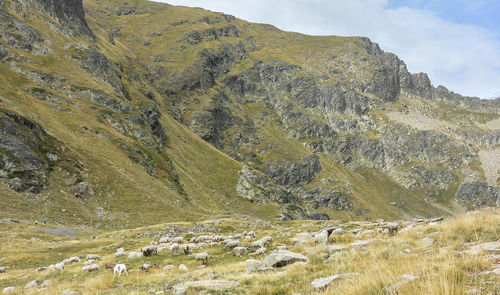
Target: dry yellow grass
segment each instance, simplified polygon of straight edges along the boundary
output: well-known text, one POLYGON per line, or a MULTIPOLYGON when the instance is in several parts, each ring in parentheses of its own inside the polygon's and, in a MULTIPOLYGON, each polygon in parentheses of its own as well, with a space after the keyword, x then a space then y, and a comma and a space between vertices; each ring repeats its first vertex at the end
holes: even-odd
MULTIPOLYGON (((66 289, 78 290, 83 294, 147 294, 149 289, 162 290, 166 283, 176 284, 175 279, 183 278, 187 280, 202 279, 214 270, 218 275, 218 279, 237 281, 242 285, 238 288, 210 294, 358 294, 464 294, 473 289, 480 289, 483 294, 499 294, 500 282, 498 275, 488 275, 480 273, 491 269, 494 263, 486 254, 470 255, 465 252, 474 244, 498 240, 500 236, 500 210, 487 209, 478 213, 455 217, 438 224, 416 223, 392 237, 376 233, 357 236, 347 233, 330 245, 345 245, 348 249, 329 255, 324 245, 316 245, 312 242, 294 246, 289 250, 308 256, 309 263, 294 265, 268 272, 247 274, 245 260, 251 257, 261 261, 264 256, 254 257, 247 255, 236 257, 221 246, 194 251, 211 253, 208 266, 200 269, 193 255, 173 255, 168 252, 161 252, 156 256, 130 259, 113 257, 117 248, 123 247, 127 250, 139 249, 158 237, 134 238, 138 233, 153 232, 166 229, 169 225, 165 224, 132 230, 84 234, 73 240, 67 238, 41 233, 38 227, 26 223, 10 224, 0 223, 2 242, 0 250, 1 264, 13 267, 0 276, 0 288, 14 286, 23 294, 59 294, 66 289), (84 256, 90 252, 103 256, 99 271, 90 273, 82 272, 82 263, 68 265, 64 272, 35 272, 36 267, 56 263, 67 257, 78 255, 84 256), (310 283, 317 278, 343 273, 358 273, 359 275, 333 282, 326 290, 313 290, 310 283), (124 263, 128 266, 130 276, 113 277, 110 271, 104 269, 104 263, 124 263), (41 282, 46 279, 52 280, 52 284, 44 290, 22 290, 28 281, 35 280, 41 282), (420 278, 403 285, 393 293, 386 291, 387 287, 401 281, 401 275, 414 275, 420 278), (377 239, 363 249, 349 248, 349 244, 357 239, 377 239), (145 272, 138 269, 143 263, 158 264, 160 269, 145 272), (435 240, 432 245, 426 246, 421 242, 427 236, 435 240), (179 271, 177 267, 181 262, 189 267, 189 272, 179 271), (167 263, 177 266, 172 270, 162 270, 167 263), (33 242, 32 237, 39 239, 33 242)), ((290 239, 299 231, 317 231, 323 226, 334 222, 301 222, 295 221, 278 223, 256 228, 257 238, 267 235, 273 236, 272 245, 268 247, 269 252, 282 244, 291 245, 290 239)), ((215 228, 226 234, 243 231, 247 225, 246 221, 234 219, 223 219, 215 228)), ((355 223, 342 224, 346 230, 357 227, 355 223)), ((175 223, 178 228, 194 226, 188 223, 175 223)), ((364 224, 362 228, 371 229, 374 225, 364 224)), ((199 294, 197 289, 186 294, 199 294)), ((214 223, 208 220, 205 225, 214 223)))

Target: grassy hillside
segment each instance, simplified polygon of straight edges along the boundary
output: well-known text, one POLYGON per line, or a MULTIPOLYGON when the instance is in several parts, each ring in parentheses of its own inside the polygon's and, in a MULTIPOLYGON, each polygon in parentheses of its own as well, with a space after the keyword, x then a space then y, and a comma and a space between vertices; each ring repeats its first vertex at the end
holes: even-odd
MULTIPOLYGON (((402 91, 396 101, 387 100, 386 86, 377 84, 386 79, 388 64, 396 61, 366 39, 355 37, 316 37, 281 31, 269 25, 255 24, 226 15, 195 8, 179 7, 146 1, 85 0, 84 7, 93 38, 65 33, 58 21, 41 10, 26 15, 26 4, 7 0, 2 3, 3 11, 12 17, 1 21, 4 37, 0 44, 10 54, 0 55, 0 106, 37 123, 60 143, 57 149, 65 150, 75 165, 71 167, 59 160, 51 165, 47 184, 40 193, 15 191, 7 178, 0 187, 1 215, 7 218, 40 219, 46 216, 60 224, 86 224, 93 227, 131 227, 162 222, 195 221, 219 214, 249 216, 273 221, 282 212, 285 204, 247 199, 237 192, 241 168, 250 167, 268 178, 274 189, 288 191, 307 212, 319 212, 342 220, 440 216, 460 212, 464 208, 455 204, 454 195, 467 173, 476 181, 496 180, 494 169, 487 169, 476 154, 481 150, 488 156, 498 144, 486 147, 459 132, 480 130, 488 136, 494 133, 499 111, 473 110, 444 101, 435 102, 402 91), (318 156, 320 169, 305 176, 270 177, 272 168, 283 166, 281 174, 289 173, 310 155, 318 156), (332 205, 315 208, 300 199, 305 194, 337 196, 351 205, 341 210, 332 205), (94 190, 90 197, 76 198, 75 186, 66 184, 73 175, 94 190), (433 184, 432 157, 443 165, 446 184, 433 184), (428 134, 418 133, 419 129, 430 130, 439 141, 423 145, 422 150, 407 150, 428 134), (401 149, 405 159, 370 159, 401 149), (410 174, 412 166, 423 167, 426 180, 410 174), (413 118, 429 120, 424 127, 405 125, 413 118), (329 101, 315 102, 325 93, 331 96, 329 101), (385 144, 398 141, 399 145, 387 150, 385 144), (324 105, 335 104, 338 110, 322 109, 324 105), (443 131, 444 126, 452 126, 453 132, 443 131), (326 129, 330 130, 328 136, 318 135, 326 129), (423 183, 419 188, 412 184, 419 181, 423 183), (289 178, 300 185, 286 183, 289 178)), ((297 173, 309 173, 307 166, 297 173)))

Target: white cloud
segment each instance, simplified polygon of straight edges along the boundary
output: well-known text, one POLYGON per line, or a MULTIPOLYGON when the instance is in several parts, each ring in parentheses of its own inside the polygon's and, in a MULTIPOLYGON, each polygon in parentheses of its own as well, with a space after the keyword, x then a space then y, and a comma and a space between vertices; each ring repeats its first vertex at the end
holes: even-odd
POLYGON ((405 7, 391 9, 387 7, 388 0, 255 0, 251 1, 223 0, 157 0, 177 5, 195 6, 231 14, 249 21, 272 24, 281 29, 315 35, 327 35, 366 36, 378 43, 382 49, 395 53, 406 62, 411 72, 427 72, 434 85, 441 84, 454 91, 466 95, 493 98, 500 96, 500 34, 477 26, 458 24, 441 19, 431 12, 405 7))

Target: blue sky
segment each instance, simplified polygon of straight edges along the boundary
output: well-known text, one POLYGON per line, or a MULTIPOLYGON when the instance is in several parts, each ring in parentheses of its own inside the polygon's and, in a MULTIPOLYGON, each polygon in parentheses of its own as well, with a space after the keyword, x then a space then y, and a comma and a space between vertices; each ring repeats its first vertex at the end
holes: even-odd
POLYGON ((435 86, 442 85, 455 92, 465 95, 486 98, 500 97, 500 0, 323 0, 155 0, 176 5, 194 6, 230 14, 248 21, 273 24, 280 29, 315 35, 365 36, 378 43, 383 50, 397 54, 407 65, 411 72, 426 72, 435 86))
POLYGON ((415 9, 419 9, 431 11, 437 16, 443 19, 454 23, 474 25, 487 28, 500 33, 500 0, 468 0, 470 1, 458 0, 389 0, 388 5, 389 8, 404 7, 409 7, 415 9))

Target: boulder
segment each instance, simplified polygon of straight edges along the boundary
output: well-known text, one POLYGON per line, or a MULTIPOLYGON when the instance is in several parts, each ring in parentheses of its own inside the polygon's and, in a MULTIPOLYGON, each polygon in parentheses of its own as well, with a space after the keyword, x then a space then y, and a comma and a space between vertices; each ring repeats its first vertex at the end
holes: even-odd
POLYGON ((166 270, 170 270, 174 268, 174 265, 170 264, 168 265, 167 265, 162 269, 166 270))
POLYGON ((181 295, 186 294, 187 288, 202 288, 210 290, 223 290, 236 288, 241 285, 237 282, 233 281, 215 280, 199 280, 201 281, 184 282, 173 286, 173 295, 181 295))
POLYGON ((328 245, 330 246, 326 246, 326 248, 330 254, 332 253, 341 251, 347 249, 345 246, 335 245, 328 245))
POLYGON ((357 273, 348 273, 344 274, 337 274, 332 276, 319 278, 314 280, 311 284, 312 288, 319 289, 327 287, 333 282, 337 280, 343 279, 349 277, 357 275, 360 275, 357 273))
POLYGON ((373 239, 370 239, 368 240, 358 240, 350 244, 350 247, 353 248, 363 248, 367 246, 377 240, 373 239))
POLYGON ((265 265, 264 263, 254 260, 253 260, 249 262, 248 265, 246 273, 248 274, 257 272, 261 272, 273 270, 273 268, 265 265))
POLYGON ((42 288, 46 288, 50 286, 52 283, 52 281, 48 279, 46 280, 44 280, 41 285, 40 287, 42 288))
POLYGON ((178 270, 184 271, 188 271, 188 267, 186 265, 182 264, 180 264, 178 268, 180 269, 178 270))
POLYGON ((482 244, 474 245, 466 252, 473 255, 482 253, 483 252, 487 252, 493 254, 500 254, 500 240, 494 242, 480 243, 482 244))
POLYGON ((300 233, 296 234, 295 239, 294 241, 299 244, 306 243, 312 241, 313 241, 313 236, 308 232, 302 232, 304 233, 300 233))
POLYGON ((39 285, 37 281, 35 280, 33 280, 29 282, 25 285, 24 289, 40 288, 39 287, 39 285))
POLYGON ((292 264, 298 262, 306 262, 309 260, 306 256, 286 250, 278 250, 274 251, 269 255, 265 257, 264 262, 267 266, 274 267, 281 267, 292 264))
POLYGON ((384 291, 387 294, 398 294, 398 290, 403 286, 415 280, 419 279, 419 277, 417 276, 410 275, 406 274, 399 276, 400 281, 397 282, 392 285, 385 288, 384 291))

